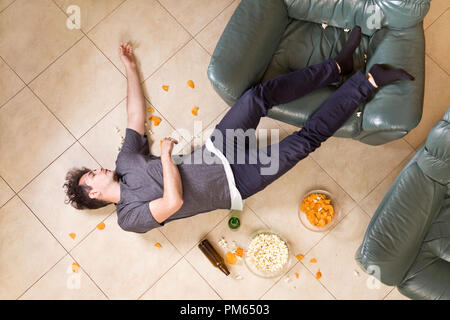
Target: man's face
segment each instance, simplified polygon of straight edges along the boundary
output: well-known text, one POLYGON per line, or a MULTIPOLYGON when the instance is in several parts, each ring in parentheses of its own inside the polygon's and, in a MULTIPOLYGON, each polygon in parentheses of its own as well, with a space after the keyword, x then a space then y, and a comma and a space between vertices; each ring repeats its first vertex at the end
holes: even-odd
POLYGON ((117 181, 117 177, 114 171, 109 170, 104 168, 97 168, 99 169, 89 171, 82 176, 79 181, 79 185, 84 184, 92 188, 89 193, 89 197, 98 199, 102 197, 102 193, 112 182, 117 181))

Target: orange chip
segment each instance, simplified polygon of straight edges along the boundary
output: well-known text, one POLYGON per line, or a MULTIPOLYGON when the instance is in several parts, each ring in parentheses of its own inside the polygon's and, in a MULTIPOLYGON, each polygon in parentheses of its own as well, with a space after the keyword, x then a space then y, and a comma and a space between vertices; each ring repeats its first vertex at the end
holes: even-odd
POLYGON ((105 223, 104 222, 100 222, 96 227, 98 228, 96 229, 103 230, 105 227, 105 223))
POLYGON ((150 113, 156 112, 154 111, 156 110, 152 107, 150 107, 146 110, 150 113))
POLYGON ((153 116, 148 119, 151 121, 152 121, 154 126, 158 126, 162 120, 160 120, 162 119, 156 116, 153 116))
POLYGON ((313 257, 310 261, 310 263, 315 263, 318 261, 314 258, 313 257))
POLYGON ((236 256, 243 257, 243 249, 241 248, 237 248, 236 251, 236 256))
POLYGON ((162 89, 167 92, 169 90, 169 86, 168 85, 164 85, 163 84, 162 89))
POLYGON ((164 141, 160 140, 160 149, 162 146, 162 142, 164 141))
POLYGON ((196 87, 194 86, 194 82, 192 80, 188 80, 187 83, 188 86, 192 88, 196 87))
POLYGON ((78 263, 74 262, 73 262, 72 266, 72 270, 74 273, 78 273, 80 269, 80 267, 78 263))
POLYGON ((316 274, 316 279, 320 279, 322 277, 322 273, 320 272, 320 268, 316 274))
POLYGON ((227 252, 226 257, 226 259, 228 263, 233 265, 234 264, 237 262, 237 259, 235 254, 231 252, 227 252))
POLYGON ((296 286, 293 286, 294 289, 296 289, 296 286))
POLYGON ((299 254, 295 257, 300 261, 305 257, 303 255, 299 254))
POLYGON ((76 235, 75 233, 70 233, 69 236, 73 239, 75 239, 76 235))
POLYGON ((158 241, 156 244, 155 242, 155 247, 161 248, 162 247, 160 243, 158 241))
POLYGON ((199 115, 198 114, 199 107, 197 106, 195 106, 191 111, 191 113, 195 116, 199 115))
POLYGON ((298 277, 299 279, 299 274, 297 273, 295 273, 297 279, 298 277))

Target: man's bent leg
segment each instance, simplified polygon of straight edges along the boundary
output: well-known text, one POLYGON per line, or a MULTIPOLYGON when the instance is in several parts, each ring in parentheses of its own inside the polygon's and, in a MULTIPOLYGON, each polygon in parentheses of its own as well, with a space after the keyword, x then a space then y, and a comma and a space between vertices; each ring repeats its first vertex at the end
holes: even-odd
POLYGON ((244 199, 263 189, 272 182, 281 176, 316 149, 326 140, 330 137, 342 126, 358 107, 361 103, 367 100, 376 90, 361 72, 357 72, 337 90, 321 106, 308 120, 302 129, 293 133, 281 141, 279 144, 270 146, 265 150, 271 163, 265 164, 260 161, 256 164, 242 164, 232 165, 237 187, 244 199), (264 174, 261 170, 271 171, 270 166, 278 166, 275 174, 264 174), (272 159, 272 153, 276 153, 274 148, 278 148, 279 155, 274 154, 275 159, 272 159))
POLYGON ((319 88, 339 80, 339 73, 338 68, 334 59, 329 59, 321 63, 310 66, 287 74, 281 75, 249 89, 241 96, 216 127, 224 133, 226 129, 256 129, 259 123, 261 117, 266 116, 269 108, 295 100, 319 88))

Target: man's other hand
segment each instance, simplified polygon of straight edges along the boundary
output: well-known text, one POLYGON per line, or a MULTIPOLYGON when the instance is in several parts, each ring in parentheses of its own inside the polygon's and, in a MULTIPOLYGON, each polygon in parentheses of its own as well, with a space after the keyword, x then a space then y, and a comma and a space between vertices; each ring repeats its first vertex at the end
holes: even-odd
POLYGON ((127 43, 121 42, 119 48, 119 56, 126 69, 132 69, 136 68, 136 61, 133 52, 133 48, 131 44, 127 43))

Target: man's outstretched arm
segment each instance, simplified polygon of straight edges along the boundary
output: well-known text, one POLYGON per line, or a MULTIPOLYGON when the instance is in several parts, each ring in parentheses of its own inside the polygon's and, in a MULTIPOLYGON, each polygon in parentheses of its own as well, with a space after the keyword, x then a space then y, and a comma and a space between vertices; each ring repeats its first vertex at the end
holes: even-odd
POLYGON ((119 47, 119 56, 125 67, 127 78, 127 127, 134 130, 143 136, 145 132, 145 119, 146 113, 144 96, 137 68, 132 46, 126 43, 121 43, 119 47))

